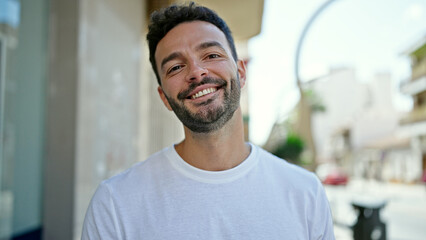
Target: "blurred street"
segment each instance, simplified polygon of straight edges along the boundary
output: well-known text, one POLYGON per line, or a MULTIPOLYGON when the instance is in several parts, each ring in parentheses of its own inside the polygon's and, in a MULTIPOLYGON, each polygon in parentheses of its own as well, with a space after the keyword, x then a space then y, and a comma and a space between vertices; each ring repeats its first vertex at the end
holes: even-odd
POLYGON ((386 200, 386 205, 380 213, 381 218, 387 227, 387 240, 422 240, 426 239, 426 186, 421 184, 410 184, 388 183, 371 180, 362 180, 354 179, 349 182, 347 186, 325 186, 332 210, 335 224, 335 234, 337 240, 348 240, 353 239, 352 230, 345 226, 352 226, 356 221, 357 216, 351 204, 352 201, 362 199, 370 199, 375 201, 386 200))

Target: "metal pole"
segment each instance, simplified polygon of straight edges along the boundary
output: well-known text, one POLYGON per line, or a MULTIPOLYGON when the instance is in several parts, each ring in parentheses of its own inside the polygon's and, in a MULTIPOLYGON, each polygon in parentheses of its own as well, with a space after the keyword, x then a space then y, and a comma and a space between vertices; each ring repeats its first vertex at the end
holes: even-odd
POLYGON ((295 74, 297 83, 300 90, 302 90, 302 85, 299 72, 299 62, 300 54, 303 42, 306 35, 310 27, 315 20, 320 14, 322 12, 329 6, 334 2, 338 0, 328 0, 319 7, 310 18, 306 24, 299 38, 296 51, 295 60, 295 74))

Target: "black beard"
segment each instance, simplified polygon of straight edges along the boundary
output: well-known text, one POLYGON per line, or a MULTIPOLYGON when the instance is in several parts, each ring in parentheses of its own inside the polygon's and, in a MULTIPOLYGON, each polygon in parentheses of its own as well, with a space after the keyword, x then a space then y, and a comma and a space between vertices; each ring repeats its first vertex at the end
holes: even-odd
POLYGON ((230 89, 227 88, 228 84, 224 79, 216 79, 208 77, 204 78, 199 84, 191 84, 188 89, 179 93, 177 97, 178 101, 175 100, 165 95, 172 109, 183 124, 185 126, 192 131, 198 133, 208 133, 222 128, 232 117, 235 111, 238 109, 239 105, 241 90, 238 75, 236 79, 232 78, 230 82, 231 84, 230 89), (224 98, 223 103, 220 107, 210 108, 207 106, 215 99, 210 99, 200 104, 200 106, 204 105, 206 108, 195 113, 190 112, 188 108, 184 104, 184 102, 190 93, 197 87, 208 83, 219 84, 220 88, 224 90, 224 98))

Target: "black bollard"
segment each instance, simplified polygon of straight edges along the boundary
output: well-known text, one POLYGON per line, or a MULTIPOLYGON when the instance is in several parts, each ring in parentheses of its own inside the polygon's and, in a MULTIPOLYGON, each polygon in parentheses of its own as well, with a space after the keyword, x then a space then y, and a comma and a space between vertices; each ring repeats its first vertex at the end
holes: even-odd
POLYGON ((352 228, 353 230, 354 240, 386 240, 386 223, 381 222, 380 215, 380 210, 387 204, 383 201, 380 202, 371 203, 363 202, 353 202, 352 205, 358 212, 358 216, 357 221, 352 228))

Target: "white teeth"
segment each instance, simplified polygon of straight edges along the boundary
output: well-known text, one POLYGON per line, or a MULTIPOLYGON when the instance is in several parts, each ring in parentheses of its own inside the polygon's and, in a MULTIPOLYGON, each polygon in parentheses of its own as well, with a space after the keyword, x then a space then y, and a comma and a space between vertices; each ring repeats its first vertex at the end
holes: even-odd
POLYGON ((201 91, 200 91, 197 93, 191 96, 193 97, 190 98, 195 99, 201 97, 205 95, 216 91, 218 89, 214 88, 207 88, 209 89, 205 89, 201 91))

